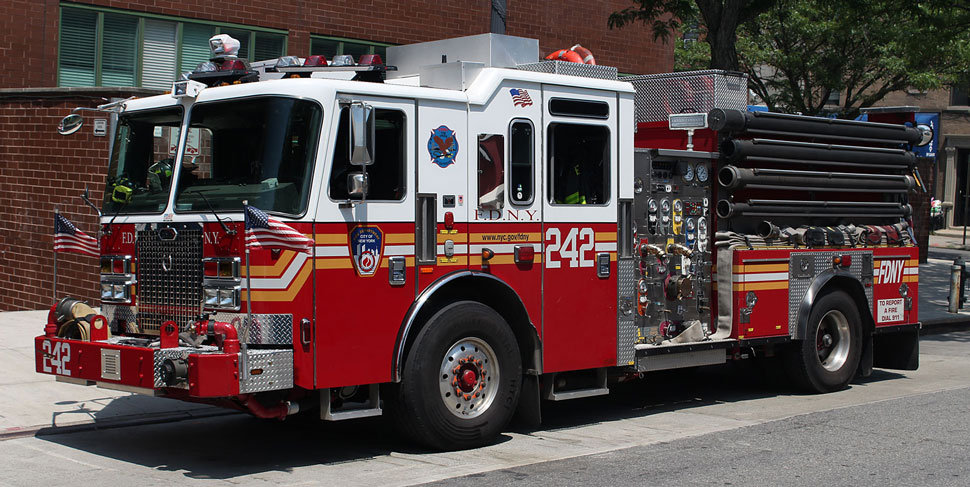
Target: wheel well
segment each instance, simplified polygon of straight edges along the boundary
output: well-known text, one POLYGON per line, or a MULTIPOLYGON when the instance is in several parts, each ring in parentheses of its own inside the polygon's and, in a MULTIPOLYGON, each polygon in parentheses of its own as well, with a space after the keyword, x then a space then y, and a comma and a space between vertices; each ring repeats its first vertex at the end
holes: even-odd
MULTIPOLYGON (((846 292, 856 305, 860 317, 863 335, 865 337, 870 335, 874 331, 875 325, 869 305, 863 288, 861 282, 854 278, 840 275, 834 275, 824 283, 815 298, 815 300, 827 293, 839 290, 846 292)), ((802 328, 800 336, 804 336, 805 330, 802 328)), ((807 316, 805 322, 807 325, 807 316)))
POLYGON ((412 343, 429 320, 434 314, 449 304, 458 301, 475 301, 490 307, 500 314, 509 325, 516 338, 520 351, 524 371, 533 370, 541 373, 540 344, 537 333, 519 297, 507 284, 496 278, 483 275, 469 274, 451 280, 434 291, 432 295, 425 300, 414 316, 411 327, 407 330, 402 323, 402 329, 400 361, 395 370, 395 377, 399 378, 404 366, 412 343))

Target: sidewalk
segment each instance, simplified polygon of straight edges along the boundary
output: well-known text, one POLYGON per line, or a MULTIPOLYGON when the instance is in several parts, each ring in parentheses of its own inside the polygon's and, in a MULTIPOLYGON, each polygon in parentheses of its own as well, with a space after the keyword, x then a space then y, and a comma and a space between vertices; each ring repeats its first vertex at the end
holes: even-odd
MULTIPOLYGON (((0 370, 5 372, 0 378, 0 440, 13 437, 144 422, 160 422, 223 414, 242 414, 228 410, 174 400, 56 382, 52 376, 35 373, 33 338, 41 333, 46 319, 47 311, 0 312, 0 370)), ((946 249, 950 237, 932 236, 929 263, 920 266, 919 293, 919 316, 926 333, 942 332, 970 327, 970 302, 958 314, 947 313, 950 266, 954 257, 961 255, 970 262, 970 252, 946 249)))

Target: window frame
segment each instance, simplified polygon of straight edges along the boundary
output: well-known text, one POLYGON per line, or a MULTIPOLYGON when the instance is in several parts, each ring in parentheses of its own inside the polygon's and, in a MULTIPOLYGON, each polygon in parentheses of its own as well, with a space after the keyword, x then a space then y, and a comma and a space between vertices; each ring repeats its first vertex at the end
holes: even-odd
POLYGON ((176 76, 196 66, 182 66, 183 24, 194 24, 212 27, 212 36, 223 32, 224 28, 248 31, 247 47, 249 56, 245 58, 251 62, 260 60, 252 59, 255 49, 256 32, 281 35, 283 39, 281 56, 287 55, 289 40, 288 31, 224 22, 199 20, 175 16, 80 4, 63 2, 59 4, 58 25, 57 85, 62 87, 61 68, 61 52, 60 45, 63 34, 63 21, 65 10, 72 9, 92 11, 97 13, 95 32, 95 46, 94 87, 103 87, 103 75, 104 14, 124 15, 136 18, 137 22, 134 51, 135 59, 135 87, 142 87, 143 78, 145 19, 152 19, 174 22, 176 26, 176 50, 174 54, 176 63, 176 76))
POLYGON ((535 202, 536 188, 536 177, 535 173, 536 165, 536 136, 535 125, 530 118, 513 118, 510 122, 508 128, 508 153, 507 160, 508 164, 506 193, 511 206, 515 206, 526 207, 531 205, 535 202), (512 127, 517 123, 526 123, 531 127, 532 131, 529 150, 530 160, 529 166, 530 166, 529 174, 531 185, 530 197, 526 200, 518 201, 513 197, 512 174, 512 169, 514 162, 512 156, 512 148, 514 145, 512 133, 512 127))
POLYGON ((570 120, 552 120, 546 126, 546 150, 547 156, 544 161, 546 172, 545 183, 546 204, 553 207, 590 207, 595 208, 611 206, 613 200, 614 192, 611 183, 612 171, 611 171, 613 147, 612 147, 614 132, 610 124, 600 123, 586 123, 570 120), (579 204, 559 203, 555 201, 554 169, 552 162, 555 155, 554 127, 558 125, 570 125, 602 128, 606 130, 605 145, 606 159, 603 164, 605 171, 603 182, 603 186, 606 197, 602 203, 585 203, 579 204))
MULTIPOLYGON (((368 101, 374 110, 374 116, 376 120, 378 110, 399 112, 403 120, 401 141, 403 146, 401 151, 402 161, 402 167, 400 172, 402 191, 401 199, 376 199, 366 196, 363 203, 391 203, 400 204, 405 202, 408 198, 408 144, 407 129, 410 122, 406 110, 384 106, 368 101)), ((326 174, 326 185, 325 192, 328 199, 335 203, 361 203, 361 199, 334 199, 331 193, 333 172, 335 167, 334 160, 337 154, 337 145, 338 136, 341 126, 340 122, 345 109, 349 111, 349 107, 338 100, 337 109, 333 115, 334 128, 330 136, 331 146, 326 163, 329 169, 326 174)))
MULTIPOLYGON (((336 55, 340 55, 344 54, 344 43, 363 44, 368 46, 368 54, 375 54, 376 48, 385 48, 394 46, 394 44, 367 40, 325 35, 311 34, 310 39, 310 55, 314 54, 313 49, 314 40, 329 41, 337 42, 337 50, 336 55)), ((385 63, 388 60, 384 59, 385 63)))

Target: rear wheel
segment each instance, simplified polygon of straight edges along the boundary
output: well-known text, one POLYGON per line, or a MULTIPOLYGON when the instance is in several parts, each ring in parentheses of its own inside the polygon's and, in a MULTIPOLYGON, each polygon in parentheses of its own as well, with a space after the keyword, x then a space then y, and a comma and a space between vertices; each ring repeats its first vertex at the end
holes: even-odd
POLYGON ((849 295, 842 291, 833 291, 820 296, 813 306, 804 340, 794 345, 788 355, 788 369, 793 380, 801 387, 812 392, 830 392, 845 388, 855 375, 858 368, 861 354, 861 320, 855 303, 849 295))
POLYGON ((464 449, 486 444, 503 430, 517 407, 522 371, 518 345, 510 328, 501 316, 491 308, 480 303, 467 301, 449 305, 435 314, 416 338, 407 356, 401 383, 393 387, 389 409, 395 422, 405 434, 418 442, 439 449, 464 449))

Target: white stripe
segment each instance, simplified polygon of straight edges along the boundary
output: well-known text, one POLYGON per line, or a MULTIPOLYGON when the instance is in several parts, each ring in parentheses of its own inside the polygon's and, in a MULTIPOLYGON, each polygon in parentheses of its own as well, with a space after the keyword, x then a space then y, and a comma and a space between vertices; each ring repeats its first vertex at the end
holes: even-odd
POLYGON ((747 282, 785 281, 789 280, 789 273, 783 272, 781 273, 765 273, 743 274, 735 274, 733 277, 733 281, 738 283, 747 282))
MULTIPOLYGON (((454 251, 455 255, 464 255, 468 253, 468 244, 454 244, 454 251)), ((444 255, 444 244, 438 244, 436 248, 438 255, 444 255)))
MULTIPOLYGON (((253 289, 258 289, 279 290, 286 289, 294 279, 297 274, 309 256, 305 253, 298 253, 282 276, 278 278, 273 277, 267 278, 251 278, 253 289)), ((245 289, 247 284, 246 279, 242 279, 242 289, 245 289)))
POLYGON ((387 245, 384 249, 384 256, 410 256, 414 255, 415 249, 414 245, 387 245))
POLYGON ((535 247, 539 244, 523 243, 518 244, 475 244, 470 246, 471 252, 475 254, 481 253, 483 249, 487 248, 491 250, 496 254, 513 254, 515 246, 533 246, 535 251, 539 251, 539 249, 535 247))
POLYGON ((616 251, 617 247, 616 242, 596 242, 595 247, 595 251, 600 252, 616 251))
POLYGON ((349 248, 345 246, 315 246, 315 253, 317 257, 350 257, 349 248))
POLYGON ((912 266, 910 267, 906 267, 904 270, 904 275, 918 275, 919 268, 916 266, 912 266))

